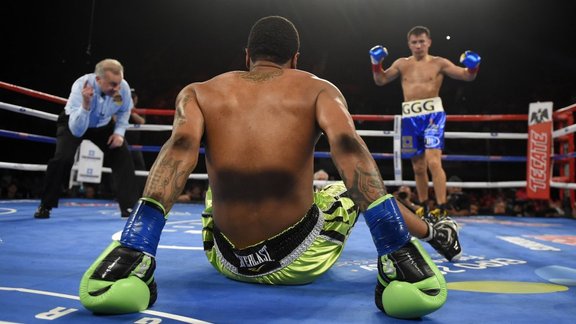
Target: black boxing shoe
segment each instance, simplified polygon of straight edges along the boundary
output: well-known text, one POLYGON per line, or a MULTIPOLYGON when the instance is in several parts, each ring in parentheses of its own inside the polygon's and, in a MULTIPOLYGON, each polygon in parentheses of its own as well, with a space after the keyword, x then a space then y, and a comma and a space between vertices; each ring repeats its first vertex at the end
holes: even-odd
POLYGON ((413 212, 422 219, 424 219, 427 217, 428 217, 429 212, 427 204, 425 204, 419 207, 413 212))
POLYGON ((443 204, 428 212, 425 218, 425 220, 431 223, 431 224, 435 224, 446 219, 449 219, 448 215, 448 211, 449 207, 448 204, 443 204))
POLYGON ((462 247, 459 240, 459 227, 457 223, 449 217, 445 217, 444 219, 432 224, 429 223, 429 236, 422 241, 427 241, 435 250, 450 262, 458 261, 462 254, 462 247))
POLYGON ((44 205, 40 204, 34 214, 34 218, 41 219, 46 219, 50 217, 51 208, 49 207, 45 207, 44 205))

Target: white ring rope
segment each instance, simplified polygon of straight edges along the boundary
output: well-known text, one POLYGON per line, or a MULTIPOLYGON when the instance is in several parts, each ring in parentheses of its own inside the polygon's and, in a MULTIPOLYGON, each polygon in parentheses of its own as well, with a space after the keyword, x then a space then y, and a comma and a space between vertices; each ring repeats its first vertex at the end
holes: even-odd
MULTIPOLYGON (((487 132, 445 132, 445 138, 475 139, 521 139, 526 140, 528 137, 528 135, 524 133, 509 133, 487 132)), ((357 130, 357 133, 362 136, 369 137, 395 137, 395 131, 385 130, 357 130)), ((572 132, 576 132, 575 128, 572 132)))
POLYGON ((553 138, 557 138, 563 136, 576 132, 576 124, 572 125, 570 125, 564 128, 560 129, 557 130, 553 132, 553 138))
MULTIPOLYGON (((518 133, 480 132, 445 132, 445 138, 476 139, 515 139, 528 140, 528 134, 518 133)), ((526 187, 526 181, 499 181, 497 182, 447 182, 447 187, 454 186, 465 188, 501 188, 522 187, 526 187)), ((53 121, 57 121, 58 115, 11 104, 0 102, 0 108, 18 113, 36 117, 53 121)), ((31 171, 46 171, 47 165, 0 162, 0 169, 9 169, 31 171)), ((393 131, 387 130, 358 130, 357 133, 362 136, 371 137, 396 137, 395 140, 398 139, 399 128, 395 126, 393 131)), ((169 131, 173 129, 172 125, 154 125, 150 124, 136 125, 130 124, 127 129, 141 131, 169 131)), ((576 124, 553 131, 553 137, 556 138, 576 132, 576 124)), ((395 180, 385 180, 384 184, 388 186, 398 186, 405 185, 415 187, 415 181, 395 180)), ((556 182, 550 181, 550 187, 576 190, 576 183, 570 183, 556 182)), ((191 174, 188 179, 195 179, 204 180, 208 179, 208 174, 191 174)), ((313 185, 325 185, 335 181, 327 181, 315 180, 313 185)), ((139 176, 148 176, 149 171, 144 171, 138 170, 134 172, 139 176)), ((111 173, 111 168, 102 168, 102 172, 111 173)), ((429 186, 433 186, 430 181, 429 186)))
MULTIPOLYGON (((8 169, 30 171, 46 171, 48 165, 36 164, 13 163, 11 162, 0 162, 0 169, 8 169)), ((195 179, 204 180, 208 179, 208 174, 191 174, 188 179, 195 179)), ((150 171, 136 170, 135 174, 139 176, 148 176, 149 172, 150 171)), ((103 167, 102 170, 103 173, 112 173, 111 168, 103 167)), ((77 170, 77 166, 73 166, 71 170, 77 170)))
MULTIPOLYGON (((445 138, 478 139, 527 139, 529 135, 520 133, 479 132, 445 132, 445 138)), ((1 102, 0 103, 0 108, 11 111, 49 120, 56 121, 59 115, 57 115, 33 109, 1 102)), ((127 129, 139 131, 171 131, 173 127, 170 125, 158 125, 148 124, 136 125, 130 124, 127 129)), ((395 131, 385 130, 358 130, 357 133, 362 136, 371 137, 395 137, 395 131)), ((562 136, 576 132, 576 124, 554 131, 553 134, 554 138, 562 136)))
POLYGON ((145 131, 143 130, 150 131, 171 131, 173 127, 172 125, 166 125, 146 124, 129 124, 129 126, 126 130, 141 131, 145 131))
MULTIPOLYGON (((495 182, 446 182, 447 187, 476 188, 505 188, 526 187, 526 181, 497 181, 495 182)), ((0 169, 8 169, 30 171, 46 171, 47 165, 0 162, 0 169)), ((415 185, 415 181, 402 180, 384 180, 384 184, 387 186, 400 186, 404 185, 414 187, 415 185)), ((551 182, 550 187, 558 188, 576 190, 576 183, 551 182)), ((208 179, 208 174, 190 174, 189 179, 204 180, 208 179)), ((336 181, 314 180, 314 185, 319 186, 324 186, 328 184, 338 182, 336 181)), ((137 170, 134 173, 139 176, 148 176, 149 171, 137 170)), ((101 172, 108 173, 113 172, 110 168, 104 167, 101 172)), ((429 182, 429 187, 433 186, 432 182, 429 182)), ((77 170, 76 165, 71 170, 77 170)))
POLYGON ((53 121, 57 121, 58 115, 53 114, 40 111, 32 109, 6 103, 2 102, 0 102, 0 108, 11 111, 40 118, 49 120, 53 121))
MULTIPOLYGON (((527 139, 529 135, 521 133, 479 132, 445 132, 445 138, 483 139, 527 139)), ((56 121, 58 117, 57 115, 44 112, 24 107, 1 102, 0 103, 0 108, 11 111, 45 119, 56 121)), ((173 127, 170 125, 158 125, 148 124, 136 125, 130 124, 127 129, 139 131, 171 131, 173 127)), ((357 133, 362 136, 371 137, 394 137, 396 132, 389 130, 358 130, 357 133)), ((576 132, 576 124, 557 130, 553 134, 555 138, 576 132)))
MULTIPOLYGON (((55 121, 58 119, 58 115, 45 112, 11 104, 0 102, 0 108, 3 109, 15 112, 48 120, 55 121)), ((136 124, 137 125, 130 124, 127 129, 133 130, 144 131, 172 131, 172 125, 158 125, 146 124, 142 125, 136 124)))
POLYGON ((445 138, 473 139, 519 139, 528 140, 528 134, 522 133, 510 133, 488 132, 445 132, 445 138))
MULTIPOLYGON (((496 182, 446 182, 447 187, 478 188, 501 188, 526 187, 526 181, 498 181, 496 182)), ((48 165, 0 162, 0 169, 9 169, 31 171, 45 171, 48 165)), ((384 180, 384 184, 387 186, 399 186, 404 185, 414 187, 415 185, 415 181, 406 181, 384 180)), ((551 186, 557 188, 576 189, 576 184, 572 183, 567 183, 551 182, 551 186)), ((207 180, 208 178, 208 174, 191 174, 188 179, 207 180)), ((337 182, 339 181, 314 180, 314 185, 321 186, 337 182)), ((148 176, 149 171, 138 170, 134 172, 139 176, 148 176)), ((108 173, 113 172, 110 168, 104 167, 101 172, 108 173)), ((429 182, 429 186, 432 187, 432 182, 429 182)), ((74 165, 73 170, 78 169, 74 165)))
MULTIPOLYGON (((501 188, 526 187, 526 181, 499 181, 497 182, 446 182, 447 187, 478 188, 501 188)), ((46 171, 47 165, 0 162, 0 168, 5 169, 9 169, 31 171, 46 171)), ((388 186, 398 186, 405 185, 415 187, 415 181, 407 181, 385 180, 384 184, 388 186)), ((571 183, 551 182, 551 187, 570 189, 576 189, 576 183, 571 183)), ((208 174, 191 174, 188 179, 207 180, 208 178, 208 174)), ((337 181, 314 180, 314 185, 323 186, 337 181)), ((149 171, 144 171, 138 170, 134 172, 140 176, 148 176, 149 171)), ((105 173, 111 173, 111 168, 104 168, 101 170, 105 173)), ((428 186, 432 186, 431 181, 428 186)), ((74 170, 77 167, 73 167, 74 170)))

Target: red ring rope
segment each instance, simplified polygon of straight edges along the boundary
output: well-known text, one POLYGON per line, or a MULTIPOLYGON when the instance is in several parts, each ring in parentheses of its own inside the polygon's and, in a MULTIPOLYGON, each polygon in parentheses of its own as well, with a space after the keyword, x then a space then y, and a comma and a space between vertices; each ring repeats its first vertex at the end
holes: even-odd
MULTIPOLYGON (((527 121, 529 115, 525 114, 500 114, 498 115, 447 115, 447 120, 450 121, 466 122, 483 121, 527 121)), ((0 81, 0 87, 37 98, 57 103, 64 104, 66 103, 67 99, 11 84, 0 81)), ((174 115, 174 110, 167 109, 138 108, 133 110, 139 114, 148 115, 170 116, 174 115)), ((394 117, 393 115, 352 115, 352 119, 359 121, 393 121, 394 117)), ((555 119, 557 118, 561 120, 567 118, 566 116, 576 110, 576 105, 572 105, 558 110, 553 113, 555 119)))

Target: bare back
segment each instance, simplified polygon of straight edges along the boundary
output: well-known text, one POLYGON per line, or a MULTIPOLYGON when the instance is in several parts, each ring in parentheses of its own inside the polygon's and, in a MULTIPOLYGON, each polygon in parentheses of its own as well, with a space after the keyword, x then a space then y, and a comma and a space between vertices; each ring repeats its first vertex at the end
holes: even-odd
POLYGON ((320 135, 315 116, 315 103, 322 88, 322 82, 310 74, 299 70, 265 67, 246 72, 230 72, 203 83, 194 84, 197 101, 204 119, 207 170, 213 195, 213 215, 216 225, 239 249, 259 242, 277 234, 299 221, 312 205, 313 153, 315 144, 320 135))

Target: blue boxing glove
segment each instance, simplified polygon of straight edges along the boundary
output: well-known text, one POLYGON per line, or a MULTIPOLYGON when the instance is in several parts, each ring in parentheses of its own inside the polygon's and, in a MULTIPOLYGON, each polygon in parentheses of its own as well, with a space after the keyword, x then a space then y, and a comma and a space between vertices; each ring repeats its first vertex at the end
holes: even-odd
POLYGON ((469 50, 466 50, 460 57, 460 63, 467 67, 468 72, 473 73, 477 73, 479 69, 479 66, 481 61, 481 57, 476 53, 469 50))
POLYGON ((166 221, 165 208, 158 202, 149 198, 142 198, 137 203, 128 220, 122 233, 120 241, 113 241, 96 260, 85 273, 81 281, 79 292, 80 300, 83 306, 95 313, 104 314, 117 314, 130 313, 142 311, 153 305, 157 297, 157 290, 153 275, 155 268, 155 255, 162 230, 166 221))
POLYGON ((374 72, 377 72, 381 70, 381 62, 388 56, 388 52, 386 48, 380 45, 377 45, 370 49, 369 53, 372 64, 372 68, 374 72))

